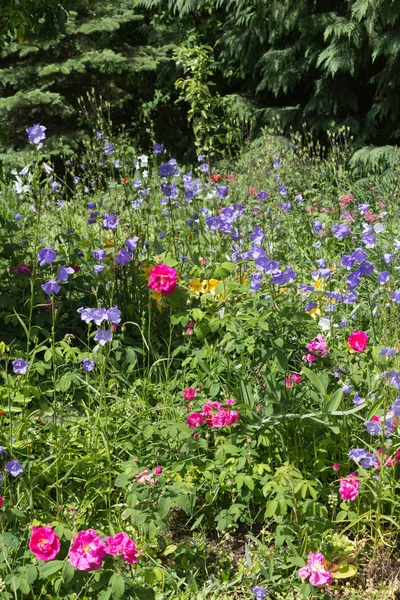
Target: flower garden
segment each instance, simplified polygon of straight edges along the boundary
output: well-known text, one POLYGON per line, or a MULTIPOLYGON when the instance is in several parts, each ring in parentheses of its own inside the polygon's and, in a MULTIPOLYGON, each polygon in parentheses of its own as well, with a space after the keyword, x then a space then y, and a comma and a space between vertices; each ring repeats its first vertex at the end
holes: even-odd
POLYGON ((323 153, 306 138, 285 139, 268 133, 233 162, 212 165, 202 154, 193 165, 179 165, 160 141, 141 155, 127 137, 113 137, 111 131, 95 127, 83 153, 54 164, 45 151, 52 132, 36 122, 26 129, 31 149, 29 162, 3 174, 0 181, 0 323, 1 429, 0 589, 2 600, 234 599, 245 600, 321 598, 364 600, 399 598, 400 352, 399 328, 400 280, 399 160, 394 151, 392 164, 363 168, 352 165, 346 135, 331 138, 331 151, 323 153))

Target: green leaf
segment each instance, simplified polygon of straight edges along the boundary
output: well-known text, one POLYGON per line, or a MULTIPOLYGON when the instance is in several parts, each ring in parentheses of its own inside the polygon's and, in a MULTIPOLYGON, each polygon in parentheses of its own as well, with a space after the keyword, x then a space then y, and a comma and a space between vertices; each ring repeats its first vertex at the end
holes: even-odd
POLYGON ((114 485, 117 487, 124 487, 130 483, 131 479, 133 476, 132 474, 122 473, 120 474, 119 474, 115 480, 114 485))
POLYGON ((323 398, 326 394, 326 388, 323 381, 322 382, 321 378, 310 369, 306 367, 303 366, 302 370, 306 376, 309 380, 320 393, 323 398))
POLYGON ((176 544, 172 544, 167 546, 163 553, 164 556, 167 556, 174 553, 178 547, 176 544))
POLYGON ((358 569, 356 565, 344 563, 339 563, 339 569, 336 573, 332 573, 332 577, 335 579, 343 579, 347 578, 352 577, 358 572, 358 569))
POLYGON ((110 579, 111 588, 111 592, 113 600, 118 600, 124 595, 125 589, 125 583, 123 578, 122 575, 118 574, 119 573, 114 573, 110 579))
POLYGON ((246 475, 244 478, 244 482, 247 487, 252 491, 253 491, 255 486, 254 481, 251 477, 246 475))
POLYGON ((341 388, 340 388, 334 392, 330 397, 326 404, 325 410, 328 412, 336 411, 338 408, 341 402, 343 394, 343 392, 341 388))
POLYGON ((49 577, 63 568, 64 564, 64 561, 57 560, 53 560, 39 567, 39 575, 40 579, 44 579, 49 577))
MULTIPOLYGON (((36 567, 33 565, 28 565, 25 571, 25 578, 29 585, 33 583, 37 578, 38 573, 36 567)), ((66 563, 69 564, 71 563, 66 563)))
POLYGON ((279 349, 278 349, 275 356, 275 361, 278 368, 282 373, 286 374, 288 370, 288 363, 287 358, 283 351, 279 349))

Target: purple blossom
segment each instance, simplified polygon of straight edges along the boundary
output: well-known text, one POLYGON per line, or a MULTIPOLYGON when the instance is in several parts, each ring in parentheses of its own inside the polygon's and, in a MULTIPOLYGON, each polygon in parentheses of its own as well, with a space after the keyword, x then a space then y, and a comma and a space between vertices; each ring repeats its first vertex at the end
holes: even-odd
POLYGON ((18 222, 20 220, 21 216, 19 213, 15 213, 13 216, 14 219, 18 222))
POLYGON ((252 236, 252 241, 253 243, 258 245, 261 244, 265 236, 261 229, 256 225, 254 228, 252 236))
POLYGON ((163 144, 161 143, 155 143, 153 146, 153 150, 154 154, 159 154, 163 152, 164 148, 163 144))
POLYGON ((399 418, 400 418, 400 396, 397 396, 391 408, 391 409, 396 417, 399 418))
POLYGON ((370 435, 374 436, 375 435, 380 436, 382 432, 382 428, 379 422, 375 421, 367 421, 363 423, 365 424, 364 425, 370 435))
POLYGON ((41 287, 44 291, 46 294, 50 295, 54 294, 58 294, 61 288, 60 287, 59 283, 55 280, 49 280, 49 281, 42 285, 41 287))
POLYGON ((397 303, 400 303, 400 289, 396 290, 392 293, 392 300, 397 303))
POLYGON ((215 185, 216 191, 220 198, 225 198, 228 192, 228 186, 223 186, 225 185, 219 186, 221 185, 215 185))
POLYGON ((108 214, 104 216, 103 221, 103 229, 108 230, 114 230, 117 228, 119 220, 117 216, 112 214, 108 214))
POLYGON ((263 190, 259 190, 258 194, 257 195, 257 199, 261 201, 266 201, 268 199, 269 195, 268 193, 263 190))
POLYGON ((321 221, 311 221, 312 226, 314 231, 314 233, 319 233, 319 232, 323 227, 323 225, 321 221))
POLYGON ((36 145, 39 145, 42 140, 46 139, 46 134, 43 132, 45 132, 47 128, 46 127, 39 124, 35 124, 31 127, 26 128, 26 131, 28 135, 28 141, 36 145))
POLYGON ((364 261, 360 263, 358 271, 361 275, 370 275, 373 273, 374 269, 373 265, 370 263, 366 261, 364 261))
POLYGON ((93 308, 95 309, 90 309, 90 320, 93 320, 96 325, 100 326, 103 321, 107 319, 107 312, 105 308, 93 308))
POLYGON ((209 168, 207 163, 205 162, 201 164, 200 165, 200 171, 204 173, 208 172, 209 168))
POLYGON ((365 244, 366 248, 374 248, 376 244, 376 239, 374 235, 372 234, 365 234, 361 239, 361 241, 365 244))
POLYGON ((358 393, 357 392, 354 396, 353 401, 355 407, 357 407, 364 403, 365 402, 363 398, 362 399, 358 393))
POLYGON ((87 358, 82 361, 81 366, 84 371, 87 372, 93 371, 95 367, 95 365, 94 361, 93 361, 88 358, 87 358))
POLYGON ((92 212, 88 217, 87 222, 89 223, 87 224, 92 224, 96 223, 97 218, 98 214, 97 212, 92 212))
POLYGON ((107 310, 107 319, 110 323, 119 324, 121 321, 121 312, 118 307, 119 306, 114 306, 107 310))
POLYGON ((104 346, 107 342, 111 341, 112 337, 110 330, 106 329, 108 330, 99 329, 94 337, 94 339, 100 346, 104 346))
POLYGON ((118 253, 116 259, 116 261, 119 265, 123 266, 130 262, 132 258, 130 253, 126 250, 125 249, 121 249, 118 253))
POLYGON ((139 240, 139 237, 136 236, 132 238, 128 238, 125 242, 125 244, 128 249, 128 250, 133 251, 136 249, 138 240, 139 240))
POLYGON ((383 252, 382 258, 385 263, 390 265, 390 263, 391 265, 395 256, 394 254, 384 253, 383 252))
POLYGON ((340 224, 337 224, 332 226, 331 230, 333 233, 335 238, 340 239, 350 234, 350 230, 348 226, 340 224))
POLYGON ((392 348, 388 347, 385 347, 381 349, 379 353, 381 356, 392 357, 396 355, 396 351, 392 348))
POLYGON ((4 471, 11 474, 13 477, 17 477, 19 474, 23 473, 23 469, 20 463, 17 461, 12 460, 12 461, 7 462, 6 466, 4 467, 4 471))
POLYGON ((107 140, 105 140, 104 143, 104 153, 108 156, 112 156, 115 154, 115 150, 113 145, 107 140))
POLYGON ((353 387, 350 385, 345 384, 342 386, 342 390, 343 394, 348 394, 352 392, 353 391, 353 387))
POLYGON ((68 266, 66 267, 61 267, 58 271, 58 280, 59 282, 63 281, 67 281, 69 276, 75 272, 73 268, 68 266))
POLYGON ((267 592, 265 588, 261 586, 254 586, 252 589, 252 591, 255 596, 255 600, 265 600, 267 597, 267 592))
POLYGON ((356 261, 360 263, 368 258, 368 256, 366 252, 361 248, 357 248, 351 255, 354 259, 356 261))
POLYGON ((19 374, 26 374, 27 371, 29 367, 29 363, 20 358, 12 361, 13 371, 14 373, 19 374))
POLYGON ((390 278, 390 273, 386 271, 383 271, 378 274, 377 279, 378 283, 382 285, 386 283, 390 278))
POLYGON ((367 204, 358 204, 358 208, 359 212, 363 215, 369 210, 370 206, 367 204))
POLYGON ((56 258, 56 253, 53 249, 49 247, 44 248, 38 252, 37 258, 39 262, 40 266, 44 266, 46 264, 51 264, 56 258))
POLYGON ((98 274, 102 272, 103 270, 104 272, 104 265, 94 265, 94 267, 93 268, 95 273, 98 274))
POLYGON ((280 185, 279 187, 278 185, 278 190, 281 196, 286 196, 287 194, 287 187, 282 185, 280 185))
POLYGON ((254 273, 250 274, 250 286, 253 291, 257 291, 261 288, 262 284, 262 273, 258 272, 260 273, 254 273))
POLYGON ((291 210, 292 206, 290 201, 286 202, 284 202, 280 203, 280 208, 285 212, 287 212, 291 210))
POLYGON ((317 303, 313 301, 307 303, 305 309, 306 312, 309 312, 314 309, 317 308, 317 303))
POLYGON ((321 259, 317 259, 315 262, 317 263, 319 267, 324 268, 325 268, 327 263, 326 259, 322 258, 321 259))
POLYGON ((106 253, 107 252, 103 249, 99 249, 101 250, 96 250, 91 252, 92 255, 95 260, 102 261, 104 260, 106 253))

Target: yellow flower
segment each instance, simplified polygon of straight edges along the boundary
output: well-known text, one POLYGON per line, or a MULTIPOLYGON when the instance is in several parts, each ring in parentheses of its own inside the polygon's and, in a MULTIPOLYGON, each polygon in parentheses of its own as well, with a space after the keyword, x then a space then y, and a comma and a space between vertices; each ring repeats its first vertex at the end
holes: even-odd
POLYGON ((149 278, 150 271, 154 268, 154 265, 149 265, 149 264, 144 262, 143 264, 142 262, 142 269, 145 280, 149 278))
POLYGON ((355 349, 354 351, 353 349, 350 345, 349 342, 346 342, 345 345, 346 349, 351 353, 355 353, 355 349))
POLYGON ((162 294, 161 291, 153 290, 151 292, 151 297, 156 300, 158 301, 162 298, 162 294))
POLYGON ((215 289, 220 282, 221 281, 214 279, 210 279, 212 280, 205 280, 202 282, 202 286, 203 284, 205 290, 204 293, 210 293, 214 295, 215 295, 215 289))
POLYGON ((324 281, 323 280, 315 279, 313 284, 315 289, 319 290, 323 290, 325 287, 324 281))
POLYGON ((198 278, 195 278, 189 281, 189 290, 192 292, 197 294, 204 293, 204 283, 203 281, 203 285, 198 278))

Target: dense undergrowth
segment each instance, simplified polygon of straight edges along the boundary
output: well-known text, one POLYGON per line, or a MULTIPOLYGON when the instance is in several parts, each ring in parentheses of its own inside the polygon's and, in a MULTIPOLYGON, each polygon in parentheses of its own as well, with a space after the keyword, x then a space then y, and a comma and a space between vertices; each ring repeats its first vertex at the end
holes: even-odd
POLYGON ((195 168, 180 167, 159 143, 149 155, 139 155, 126 138, 114 140, 106 129, 95 131, 84 155, 67 161, 61 178, 44 158, 49 132, 37 124, 27 132, 37 159, 1 180, 0 310, 2 507, 0 517, 0 596, 5 599, 231 599, 276 598, 395 599, 399 593, 398 537, 399 493, 399 341, 399 172, 395 153, 392 165, 350 168, 351 149, 345 133, 331 138, 332 148, 325 156, 309 137, 288 140, 267 134, 235 163, 211 169, 202 156, 195 168))

